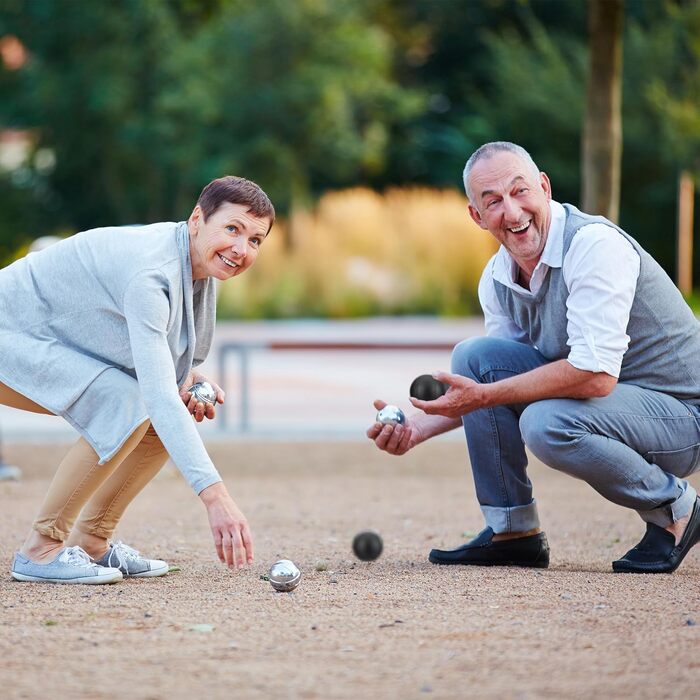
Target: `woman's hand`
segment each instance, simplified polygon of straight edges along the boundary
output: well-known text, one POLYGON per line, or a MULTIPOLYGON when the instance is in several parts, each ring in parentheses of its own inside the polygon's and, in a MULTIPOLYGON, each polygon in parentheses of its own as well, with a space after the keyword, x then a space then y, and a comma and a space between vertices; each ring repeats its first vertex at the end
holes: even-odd
POLYGON ((217 554, 221 562, 226 564, 231 568, 240 568, 246 564, 253 564, 254 554, 252 536, 246 519, 229 494, 223 482, 219 482, 204 489, 199 495, 206 507, 209 521, 217 554))
POLYGON ((181 398, 197 422, 202 422, 205 417, 212 420, 216 417, 215 406, 201 401, 197 401, 192 394, 188 390, 193 384, 206 381, 213 387, 216 393, 216 403, 224 403, 225 397, 225 392, 214 382, 210 380, 202 374, 192 370, 188 375, 179 392, 181 398))

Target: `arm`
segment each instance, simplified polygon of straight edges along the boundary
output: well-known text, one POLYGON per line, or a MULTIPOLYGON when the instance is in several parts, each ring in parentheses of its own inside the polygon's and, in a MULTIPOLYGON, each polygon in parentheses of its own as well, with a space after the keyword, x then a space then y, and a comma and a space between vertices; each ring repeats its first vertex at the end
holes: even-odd
POLYGON ((411 403, 417 408, 429 415, 438 415, 450 418, 458 418, 475 410, 506 404, 528 403, 551 398, 569 398, 584 399, 609 395, 618 379, 603 372, 589 372, 575 368, 566 360, 558 360, 525 373, 495 382, 482 384, 462 376, 445 373, 435 373, 436 379, 447 383, 451 386, 445 395, 436 400, 427 402, 411 398, 411 403))
POLYGON ((164 280, 156 273, 139 277, 131 282, 124 294, 124 312, 127 320, 132 354, 141 393, 153 426, 174 462, 205 505, 218 557, 230 566, 240 565, 253 560, 252 539, 246 519, 233 501, 208 455, 188 410, 179 395, 172 355, 167 340, 166 330, 170 311, 170 305, 164 280))
POLYGON ((604 372, 619 378, 624 355, 629 346, 630 338, 626 333, 640 272, 640 257, 628 239, 611 227, 603 224, 592 224, 582 228, 574 238, 563 262, 562 272, 569 294, 566 302, 568 343, 570 347, 569 362, 576 368, 593 372, 604 372))

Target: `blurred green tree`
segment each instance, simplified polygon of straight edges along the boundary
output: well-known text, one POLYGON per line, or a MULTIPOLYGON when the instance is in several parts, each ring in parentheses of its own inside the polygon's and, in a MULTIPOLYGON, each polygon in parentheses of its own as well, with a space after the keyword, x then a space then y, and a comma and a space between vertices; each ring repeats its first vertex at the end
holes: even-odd
MULTIPOLYGON (((586 3, 582 0, 560 3, 535 0, 486 0, 480 3, 425 3, 418 0, 394 1, 390 24, 399 28, 412 25, 404 44, 407 57, 417 52, 419 59, 412 69, 407 58, 403 65, 414 83, 442 89, 441 109, 415 121, 400 137, 419 146, 406 148, 392 164, 424 181, 443 183, 449 170, 455 185, 464 162, 475 147, 488 140, 510 140, 523 144, 552 179, 556 199, 579 203, 581 147, 587 65, 586 3)), ((624 122, 620 224, 643 243, 670 273, 674 268, 674 228, 678 169, 692 160, 694 112, 698 102, 698 64, 693 52, 700 36, 697 20, 698 3, 679 0, 632 0, 626 3, 622 110, 624 122)))
POLYGON ((209 22, 179 54, 171 56, 174 72, 181 76, 181 88, 162 97, 177 118, 196 125, 199 178, 201 182, 222 172, 238 171, 264 184, 281 212, 296 204, 306 205, 324 190, 360 182, 385 169, 389 129, 422 111, 425 101, 420 90, 402 88, 392 76, 392 38, 380 27, 372 24, 368 4, 342 0, 272 0, 259 4, 235 0, 226 3, 215 21, 209 22))
POLYGON ((27 66, 4 88, 13 92, 12 107, 0 110, 0 125, 35 129, 35 150, 52 154, 54 164, 45 170, 45 183, 51 194, 50 226, 76 228, 186 216, 202 185, 214 177, 232 172, 256 179, 269 191, 282 214, 296 201, 305 203, 326 188, 350 184, 384 168, 388 126, 423 109, 420 91, 403 89, 392 78, 392 47, 390 35, 372 25, 366 5, 343 0, 270 0, 262 5, 234 0, 147 2, 135 0, 95 3, 84 0, 37 0, 27 3, 5 0, 0 8, 0 35, 10 31, 24 42, 31 56, 27 66))
POLYGON ((686 5, 669 5, 667 22, 662 32, 656 34, 651 41, 655 44, 655 54, 660 53, 660 46, 664 46, 668 56, 664 72, 652 76, 647 84, 646 96, 661 117, 660 123, 663 131, 663 136, 680 168, 692 171, 696 177, 700 177, 700 2, 693 2, 686 5))
POLYGON ((51 153, 51 163, 44 168, 46 228, 77 229, 106 224, 150 219, 167 208, 172 178, 168 151, 162 135, 164 129, 156 95, 177 78, 165 72, 160 56, 169 49, 177 50, 178 31, 167 4, 122 0, 112 3, 72 2, 65 0, 39 0, 30 3, 4 2, 1 28, 19 36, 31 55, 13 94, 15 106, 11 115, 3 114, 3 122, 34 130, 36 152, 51 153))
MULTIPOLYGON (((469 2, 422 0, 267 0, 262 4, 233 0, 116 0, 101 3, 85 0, 0 0, 0 36, 15 35, 26 45, 30 58, 21 70, 10 70, 0 62, 0 129, 15 128, 30 132, 33 146, 25 165, 10 172, 0 170, 0 207, 11 215, 0 220, 0 255, 23 237, 100 225, 185 216, 204 182, 227 171, 256 178, 272 195, 281 213, 328 190, 363 183, 377 188, 412 183, 459 187, 464 160, 484 140, 507 139, 521 142, 552 177, 558 200, 578 202, 581 180, 579 164, 587 56, 586 0, 484 0, 469 2)), ((628 0, 625 5, 622 194, 621 223, 671 271, 677 173, 681 167, 697 170, 698 4, 696 0, 628 0)))

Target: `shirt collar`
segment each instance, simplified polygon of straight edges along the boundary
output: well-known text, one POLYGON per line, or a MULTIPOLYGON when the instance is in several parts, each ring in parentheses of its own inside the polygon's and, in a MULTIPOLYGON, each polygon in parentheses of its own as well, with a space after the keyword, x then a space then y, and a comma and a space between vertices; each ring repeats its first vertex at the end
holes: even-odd
MULTIPOLYGON (((535 269, 535 274, 543 266, 550 268, 558 268, 562 267, 563 238, 566 216, 563 205, 551 199, 550 204, 550 211, 551 215, 549 231, 543 252, 535 269)), ((495 279, 506 284, 515 284, 517 279, 517 265, 503 245, 501 245, 498 251, 493 271, 495 279)))

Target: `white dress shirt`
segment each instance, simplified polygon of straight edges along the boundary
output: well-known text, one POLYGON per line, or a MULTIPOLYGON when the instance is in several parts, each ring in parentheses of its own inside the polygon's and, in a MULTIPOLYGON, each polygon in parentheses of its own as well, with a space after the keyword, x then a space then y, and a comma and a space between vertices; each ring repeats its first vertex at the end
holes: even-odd
POLYGON ((544 250, 530 280, 530 291, 518 284, 517 265, 503 245, 486 265, 479 284, 479 298, 484 314, 487 335, 531 344, 527 336, 504 311, 494 290, 494 279, 523 295, 535 295, 540 288, 550 268, 562 267, 562 276, 569 293, 567 300, 567 331, 570 350, 567 360, 576 368, 593 372, 604 372, 615 377, 619 377, 622 360, 630 339, 626 332, 640 269, 640 257, 630 242, 612 227, 604 224, 592 224, 582 227, 576 234, 562 263, 563 239, 566 214, 561 203, 550 201, 551 222, 544 250))

